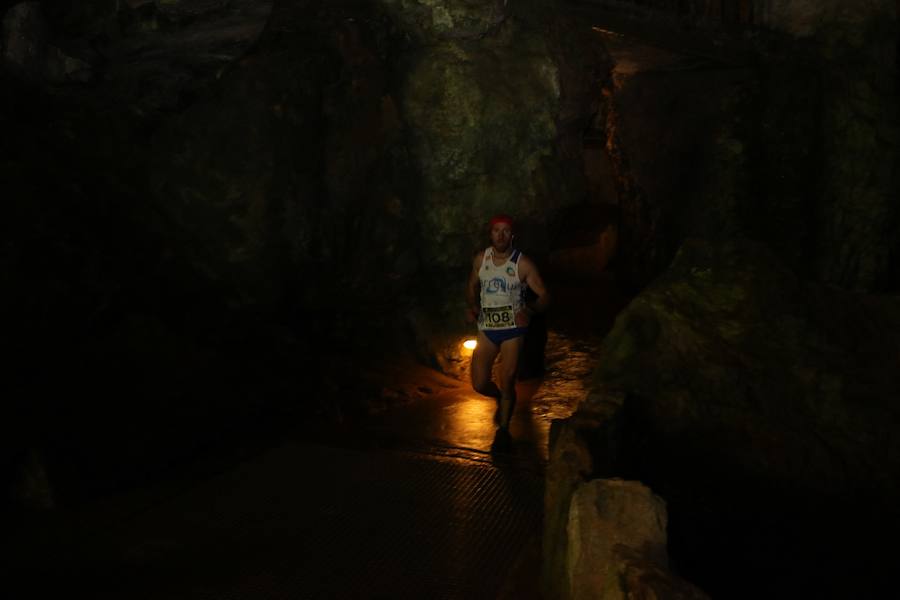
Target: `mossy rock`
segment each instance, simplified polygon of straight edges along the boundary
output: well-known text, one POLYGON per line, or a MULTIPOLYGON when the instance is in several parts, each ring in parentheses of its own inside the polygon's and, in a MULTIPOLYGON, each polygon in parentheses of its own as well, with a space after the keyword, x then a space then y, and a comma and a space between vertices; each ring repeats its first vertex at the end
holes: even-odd
POLYGON ((900 384, 891 361, 900 351, 900 303, 896 298, 851 294, 800 281, 762 244, 740 241, 717 243, 689 240, 680 250, 670 269, 639 295, 620 315, 604 343, 595 385, 624 391, 632 425, 655 448, 669 448, 674 454, 708 456, 703 464, 646 456, 638 461, 663 461, 685 476, 696 477, 706 469, 780 486, 798 493, 847 494, 880 489, 896 498, 900 493, 892 474, 900 465, 900 446, 893 441, 889 425, 897 416, 891 400, 900 394, 900 384))

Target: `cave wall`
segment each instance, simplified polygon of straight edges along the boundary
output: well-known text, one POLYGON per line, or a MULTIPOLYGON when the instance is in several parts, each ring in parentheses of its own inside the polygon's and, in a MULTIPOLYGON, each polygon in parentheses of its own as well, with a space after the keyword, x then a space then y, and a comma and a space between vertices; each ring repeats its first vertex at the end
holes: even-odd
POLYGON ((615 166, 619 204, 619 251, 616 270, 632 289, 639 290, 667 268, 679 246, 687 236, 726 238, 747 233, 744 209, 753 202, 754 184, 750 170, 752 157, 746 135, 752 126, 747 116, 755 75, 751 69, 713 64, 698 67, 674 65, 651 69, 620 77, 607 97, 610 104, 606 110, 607 144, 615 166))
POLYGON ((676 570, 716 598, 877 595, 892 585, 887 574, 897 552, 877 550, 878 539, 890 539, 900 530, 895 473, 900 455, 890 433, 897 421, 897 221, 898 33, 896 3, 754 3, 747 20, 684 9, 705 3, 577 2, 601 7, 612 21, 640 39, 677 52, 687 38, 706 75, 653 69, 613 81, 603 108, 621 207, 619 270, 638 292, 604 341, 593 386, 572 419, 555 422, 548 476, 544 556, 545 581, 550 597, 568 597, 568 514, 574 491, 594 478, 622 477, 642 480, 668 501, 671 560, 676 570))
POLYGON ((682 3, 597 2, 584 4, 602 6, 616 26, 672 49, 682 47, 710 62, 706 79, 687 73, 641 73, 611 92, 608 129, 619 172, 623 272, 639 290, 667 267, 680 243, 688 236, 727 237, 736 233, 771 244, 804 277, 841 287, 863 291, 889 291, 897 288, 897 242, 891 231, 897 226, 895 165, 897 161, 897 34, 895 2, 874 2, 852 8, 835 3, 772 3, 746 12, 735 3, 706 3, 723 7, 718 13, 682 3))

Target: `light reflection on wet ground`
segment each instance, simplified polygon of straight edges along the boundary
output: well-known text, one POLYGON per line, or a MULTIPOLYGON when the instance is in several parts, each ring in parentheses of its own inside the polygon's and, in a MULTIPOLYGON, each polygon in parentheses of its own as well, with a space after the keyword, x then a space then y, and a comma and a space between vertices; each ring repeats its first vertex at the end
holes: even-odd
MULTIPOLYGON (((540 435, 536 438, 527 440, 536 446, 542 463, 548 459, 549 428, 553 420, 567 418, 573 413, 581 399, 585 396, 594 367, 598 359, 601 338, 575 339, 565 334, 551 330, 548 334, 545 363, 546 371, 533 395, 517 409, 516 419, 520 421, 528 418, 535 423, 534 432, 540 435)), ((515 427, 512 431, 515 437, 516 431, 515 427)))
POLYGON ((577 401, 585 395, 588 382, 598 359, 600 342, 600 338, 584 339, 574 339, 562 333, 549 331, 545 360, 547 370, 540 387, 532 398, 530 409, 532 413, 548 420, 565 418, 571 415, 577 405, 577 401))
POLYGON ((545 368, 543 376, 517 383, 518 400, 510 426, 511 442, 498 446, 494 418, 497 402, 473 392, 468 382, 468 371, 463 372, 461 380, 450 377, 410 360, 391 359, 375 369, 383 392, 376 411, 344 432, 352 437, 364 438, 378 446, 395 446, 447 452, 467 452, 470 458, 495 461, 512 459, 521 464, 529 464, 541 469, 548 459, 549 430, 553 420, 570 417, 586 394, 592 373, 599 363, 601 339, 612 325, 615 316, 625 303, 612 278, 572 286, 557 285, 554 289, 554 309, 550 315, 543 363, 545 368))
MULTIPOLYGON (((493 420, 497 405, 493 399, 481 396, 473 391, 468 383, 447 377, 426 368, 407 365, 400 370, 404 375, 387 386, 386 393, 395 396, 416 396, 407 403, 390 407, 368 418, 363 426, 368 434, 401 445, 423 445, 488 454, 495 442, 496 426, 493 420)), ((545 373, 543 377, 519 382, 517 388, 519 398, 510 427, 513 442, 496 453, 542 466, 547 460, 549 429, 552 421, 570 416, 586 393, 586 387, 597 359, 600 342, 599 336, 578 338, 552 329, 548 334, 545 356, 545 373)))

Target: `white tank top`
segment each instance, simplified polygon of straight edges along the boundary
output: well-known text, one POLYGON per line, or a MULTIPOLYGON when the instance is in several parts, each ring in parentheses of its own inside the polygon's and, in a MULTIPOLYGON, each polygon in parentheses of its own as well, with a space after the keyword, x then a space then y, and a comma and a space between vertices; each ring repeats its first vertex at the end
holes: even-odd
POLYGON ((498 266, 494 264, 492 247, 488 247, 485 251, 479 273, 481 288, 481 310, 478 320, 478 328, 482 330, 500 330, 516 328, 514 315, 524 304, 523 299, 526 285, 520 280, 518 270, 518 263, 521 253, 517 250, 513 250, 507 261, 498 266))

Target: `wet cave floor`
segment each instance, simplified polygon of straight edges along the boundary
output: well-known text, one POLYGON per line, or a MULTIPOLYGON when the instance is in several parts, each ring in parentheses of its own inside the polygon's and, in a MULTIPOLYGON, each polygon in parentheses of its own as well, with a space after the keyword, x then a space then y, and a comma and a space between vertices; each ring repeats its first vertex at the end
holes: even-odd
POLYGON ((281 430, 289 432, 189 467, 178 466, 175 478, 110 497, 76 510, 56 512, 23 537, 6 539, 6 578, 15 598, 44 598, 77 591, 95 598, 539 598, 540 549, 543 503, 543 470, 547 457, 547 438, 551 420, 568 416, 583 393, 603 333, 623 303, 611 278, 589 285, 557 286, 556 303, 567 307, 548 316, 544 375, 521 381, 508 445, 495 445, 494 401, 474 393, 467 383, 400 358, 385 360, 378 371, 384 398, 372 399, 370 415, 335 419, 325 415, 281 430))

